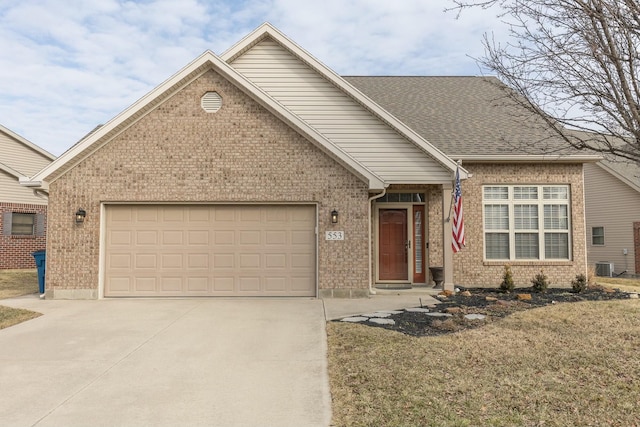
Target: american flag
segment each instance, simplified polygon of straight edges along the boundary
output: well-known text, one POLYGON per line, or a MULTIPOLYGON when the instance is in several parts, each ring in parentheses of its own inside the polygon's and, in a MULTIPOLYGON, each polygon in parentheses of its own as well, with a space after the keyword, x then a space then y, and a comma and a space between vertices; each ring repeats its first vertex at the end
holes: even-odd
POLYGON ((454 253, 456 253, 462 249, 465 245, 465 236, 462 201, 462 194, 459 173, 459 167, 457 167, 455 179, 454 198, 454 214, 452 228, 452 248, 454 253))

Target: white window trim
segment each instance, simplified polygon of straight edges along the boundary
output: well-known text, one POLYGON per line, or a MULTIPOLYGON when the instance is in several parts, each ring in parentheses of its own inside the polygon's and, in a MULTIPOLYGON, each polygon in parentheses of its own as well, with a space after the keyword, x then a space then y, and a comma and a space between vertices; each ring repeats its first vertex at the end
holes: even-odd
POLYGON ((572 238, 573 233, 571 219, 571 189, 570 185, 557 184, 487 184, 482 186, 482 222, 483 244, 483 258, 485 262, 529 262, 552 261, 570 261, 572 258, 572 238), (538 244, 539 254, 538 258, 516 258, 516 246, 515 237, 516 233, 515 224, 515 204, 538 205, 538 230, 517 230, 521 233, 526 233, 534 231, 538 233, 538 244), (485 205, 508 205, 509 227, 508 231, 490 230, 485 229, 485 205), (508 232, 509 236, 509 259, 487 258, 487 249, 486 234, 493 231, 505 233, 508 232), (545 230, 544 225, 544 205, 567 205, 567 230, 545 230), (568 254, 568 258, 546 258, 545 253, 545 232, 554 233, 563 233, 567 234, 568 254), (514 187, 536 187, 538 190, 538 199, 534 200, 524 199, 514 199, 514 187), (508 199, 485 199, 485 189, 488 187, 506 187, 508 190, 508 199), (567 199, 544 199, 544 188, 551 188, 567 188, 567 199))

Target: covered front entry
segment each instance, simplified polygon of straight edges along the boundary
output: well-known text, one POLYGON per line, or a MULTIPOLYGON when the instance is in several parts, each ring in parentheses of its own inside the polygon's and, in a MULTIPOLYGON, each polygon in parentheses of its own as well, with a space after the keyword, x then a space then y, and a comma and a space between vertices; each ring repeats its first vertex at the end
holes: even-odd
POLYGON ((316 209, 314 205, 117 205, 105 205, 104 242, 104 297, 133 296, 155 297, 160 296, 316 296, 316 209))
POLYGON ((376 284, 424 284, 426 279, 426 248, 425 211, 424 196, 420 193, 390 193, 376 203, 377 241, 377 267, 376 284))

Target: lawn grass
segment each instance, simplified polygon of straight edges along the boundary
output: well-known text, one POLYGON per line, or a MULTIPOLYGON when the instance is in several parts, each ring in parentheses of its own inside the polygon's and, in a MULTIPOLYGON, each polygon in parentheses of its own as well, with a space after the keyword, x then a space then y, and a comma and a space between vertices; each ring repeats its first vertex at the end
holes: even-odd
POLYGON ((333 426, 573 426, 582 425, 637 426, 640 401, 640 358, 638 354, 640 338, 640 300, 616 300, 618 301, 565 303, 519 312, 481 328, 442 336, 416 338, 380 328, 333 322, 328 323, 329 368, 333 405, 333 426))
POLYGON ((37 293, 39 291, 37 270, 33 269, 28 269, 26 270, 0 270, 0 299, 12 298, 19 296, 37 293))
POLYGON ((597 277, 595 279, 597 284, 613 288, 618 288, 626 292, 640 292, 640 279, 620 278, 597 277))
MULTIPOLYGON (((38 286, 37 270, 33 270, 0 270, 0 299, 10 298, 37 293, 39 291, 38 286)), ((12 308, 0 305, 0 330, 39 316, 40 313, 27 310, 12 308)))

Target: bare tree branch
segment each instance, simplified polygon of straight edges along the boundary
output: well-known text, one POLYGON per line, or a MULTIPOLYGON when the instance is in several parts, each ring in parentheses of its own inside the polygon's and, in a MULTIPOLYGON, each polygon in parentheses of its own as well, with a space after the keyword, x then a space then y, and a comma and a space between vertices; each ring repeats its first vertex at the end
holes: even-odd
POLYGON ((470 8, 495 8, 499 17, 509 25, 510 40, 498 44, 489 34, 484 36, 485 57, 478 59, 479 63, 496 74, 508 87, 504 94, 541 120, 570 147, 619 157, 640 163, 640 2, 636 0, 452 0, 453 6, 448 10, 457 12, 459 17, 470 8))

